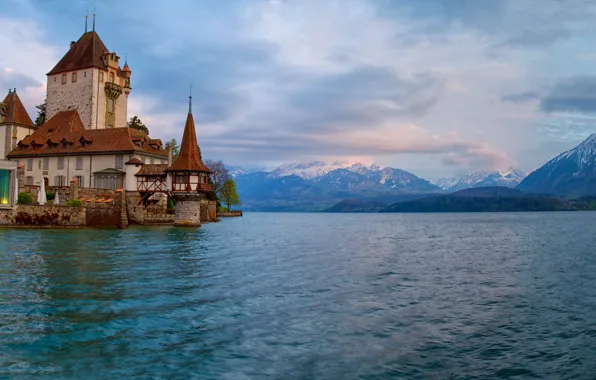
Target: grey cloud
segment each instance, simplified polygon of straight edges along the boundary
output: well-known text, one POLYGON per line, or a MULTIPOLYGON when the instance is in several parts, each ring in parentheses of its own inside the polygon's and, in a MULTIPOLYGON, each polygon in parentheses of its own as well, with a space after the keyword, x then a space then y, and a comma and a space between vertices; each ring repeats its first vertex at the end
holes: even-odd
POLYGON ((325 124, 335 123, 362 124, 362 123, 375 124, 388 117, 405 116, 417 117, 427 113, 437 101, 443 84, 441 78, 428 74, 420 74, 410 78, 402 78, 389 69, 378 67, 362 67, 344 74, 339 74, 315 79, 290 95, 288 103, 289 108, 297 112, 297 116, 304 127, 319 127, 325 124))
POLYGON ((562 79, 556 82, 548 94, 541 99, 540 104, 540 109, 545 112, 568 112, 591 113, 596 112, 596 76, 591 76, 586 75, 582 76, 578 76, 562 79))
POLYGON ((526 92, 510 94, 502 96, 501 100, 505 102, 516 103, 523 103, 534 100, 540 98, 540 96, 537 92, 533 91, 526 91, 526 92))
POLYGON ((3 98, 9 89, 17 88, 17 91, 26 87, 38 86, 42 84, 33 78, 23 74, 12 72, 8 72, 4 70, 4 68, 0 67, 0 97, 3 98))

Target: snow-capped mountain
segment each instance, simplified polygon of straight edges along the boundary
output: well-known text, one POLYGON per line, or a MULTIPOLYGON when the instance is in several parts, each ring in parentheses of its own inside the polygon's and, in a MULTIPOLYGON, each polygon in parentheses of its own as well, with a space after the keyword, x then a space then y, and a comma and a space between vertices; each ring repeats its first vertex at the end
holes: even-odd
POLYGON ((489 186, 500 186, 512 188, 516 187, 523 179, 526 175, 521 171, 514 168, 507 168, 509 169, 492 171, 478 170, 469 172, 458 178, 443 178, 433 181, 433 183, 445 190, 452 192, 464 189, 489 186))
POLYGON ((378 165, 367 165, 359 163, 351 165, 346 162, 337 161, 330 164, 320 161, 315 161, 307 163, 295 163, 285 164, 271 171, 269 175, 273 178, 280 178, 286 176, 295 175, 304 179, 311 180, 325 175, 335 170, 343 169, 360 174, 368 174, 368 173, 381 170, 378 165))
POLYGON ((596 133, 590 136, 580 144, 574 148, 561 154, 548 162, 540 168, 533 172, 520 183, 517 189, 530 192, 554 194, 572 197, 577 197, 596 194, 596 133))
POLYGON ((295 175, 301 178, 309 180, 326 174, 331 171, 349 166, 349 164, 345 162, 335 162, 330 164, 320 161, 314 161, 307 163, 295 163, 285 164, 271 171, 269 175, 273 178, 278 178, 293 175, 295 175))
POLYGON ((230 174, 233 178, 235 178, 241 175, 244 175, 249 173, 248 171, 238 166, 226 166, 230 174))
POLYGON ((501 186, 505 187, 514 188, 521 183, 522 180, 526 177, 525 173, 517 169, 513 168, 509 168, 505 170, 498 170, 491 173, 483 180, 474 187, 495 186, 501 186))

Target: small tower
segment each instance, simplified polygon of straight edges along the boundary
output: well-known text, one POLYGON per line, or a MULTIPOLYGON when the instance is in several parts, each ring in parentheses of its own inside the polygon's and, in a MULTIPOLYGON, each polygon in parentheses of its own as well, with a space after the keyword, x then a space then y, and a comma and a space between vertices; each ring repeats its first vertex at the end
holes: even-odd
POLYGON ((8 94, 4 100, 0 104, 0 160, 4 160, 9 153, 16 148, 18 142, 35 131, 38 127, 32 121, 19 97, 15 88, 13 91, 9 90, 8 94))
POLYGON ((175 163, 166 170, 167 174, 167 183, 171 185, 169 192, 176 202, 175 218, 174 226, 200 227, 200 202, 205 194, 213 190, 209 181, 209 174, 212 172, 202 162, 199 148, 197 140, 192 110, 192 96, 189 96, 189 111, 187 117, 179 155, 175 163))

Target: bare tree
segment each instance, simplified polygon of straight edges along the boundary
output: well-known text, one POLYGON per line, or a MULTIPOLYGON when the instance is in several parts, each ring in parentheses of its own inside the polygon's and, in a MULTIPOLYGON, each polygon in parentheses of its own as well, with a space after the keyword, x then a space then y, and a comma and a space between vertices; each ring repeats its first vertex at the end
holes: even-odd
POLYGON ((205 165, 214 172, 211 175, 213 192, 219 195, 223 187, 223 185, 227 180, 231 178, 229 171, 225 165, 221 160, 216 161, 212 160, 205 160, 205 165))

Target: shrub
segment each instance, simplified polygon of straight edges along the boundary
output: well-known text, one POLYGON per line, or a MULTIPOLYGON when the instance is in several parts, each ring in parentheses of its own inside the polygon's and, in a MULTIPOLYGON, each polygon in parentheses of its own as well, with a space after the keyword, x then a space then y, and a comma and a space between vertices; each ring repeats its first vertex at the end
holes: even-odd
POLYGON ((81 207, 83 205, 81 201, 77 199, 72 199, 66 202, 66 206, 75 207, 81 207))
POLYGON ((167 199, 167 209, 175 209, 175 205, 173 199, 169 197, 167 199))
POLYGON ((55 192, 48 192, 47 191, 46 196, 47 201, 53 201, 55 198, 55 192))
POLYGON ((33 198, 31 194, 26 192, 20 192, 18 195, 18 204, 22 204, 24 205, 33 203, 33 198))

